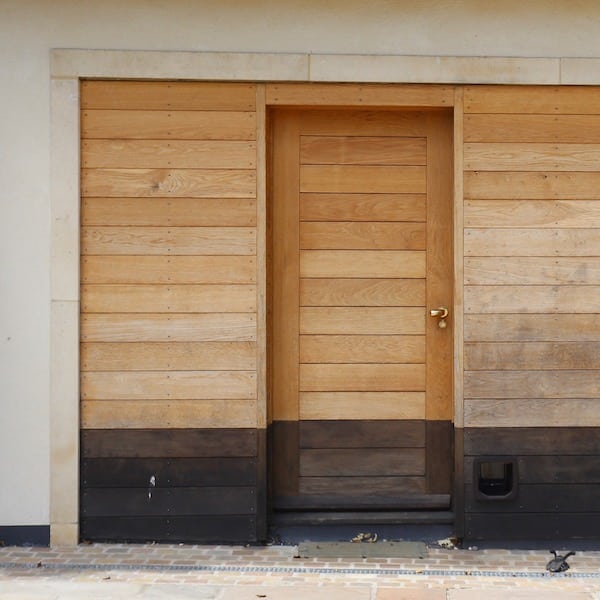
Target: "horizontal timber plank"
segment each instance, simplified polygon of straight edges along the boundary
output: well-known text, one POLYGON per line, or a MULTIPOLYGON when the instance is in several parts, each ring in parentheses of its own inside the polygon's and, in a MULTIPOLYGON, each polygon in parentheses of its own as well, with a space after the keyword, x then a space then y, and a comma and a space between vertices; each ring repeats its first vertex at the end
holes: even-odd
MULTIPOLYGON (((600 484, 600 456, 573 455, 569 456, 552 456, 528 455, 519 457, 517 461, 520 484, 576 484, 584 482, 591 484, 600 484)), ((465 457, 465 483, 469 484, 473 482, 474 457, 465 457)))
POLYGON ((217 458, 100 458, 82 459, 81 482, 82 488, 143 488, 147 491, 151 477, 154 476, 156 488, 220 486, 251 486, 257 483, 257 460, 253 458, 217 458))
POLYGON ((600 286, 586 285, 490 285, 464 286, 464 305, 466 314, 483 313, 487 314, 510 313, 595 313, 600 312, 600 286))
POLYGON ((600 342, 470 342, 465 344, 464 351, 464 366, 466 371, 483 370, 554 370, 595 369, 600 370, 600 342))
POLYGON ((249 227, 256 226, 256 199, 249 198, 122 198, 93 197, 82 199, 82 226, 184 226, 188 227, 205 226, 245 226, 249 227))
POLYGON ((401 137, 334 136, 301 135, 300 140, 300 165, 392 165, 396 166, 421 165, 427 165, 427 138, 401 137))
POLYGON ((508 371, 466 371, 464 375, 464 392, 465 398, 488 399, 502 399, 506 398, 517 399, 567 399, 562 404, 566 407, 573 398, 586 399, 593 398, 598 392, 598 374, 587 370, 535 371, 508 371))
POLYGON ((252 227, 143 227, 111 226, 109 227, 83 227, 81 231, 81 253, 87 255, 256 255, 256 228, 252 227))
POLYGON ((423 308, 417 307, 301 307, 300 312, 300 319, 299 328, 300 334, 311 334, 372 335, 376 334, 387 335, 423 335, 425 331, 425 312, 423 308))
POLYGON ((497 227, 556 228, 582 228, 587 229, 600 227, 600 209, 599 202, 595 200, 587 201, 555 200, 466 200, 464 207, 464 223, 466 227, 497 227))
POLYGON ((560 86, 465 86, 464 91, 464 113, 507 113, 554 114, 600 114, 600 96, 597 89, 592 87, 578 86, 574 87, 560 86))
POLYGON ((533 231, 528 229, 483 228, 479 229, 469 228, 464 230, 464 256, 600 256, 600 229, 542 229, 533 231))
POLYGON ((506 503, 482 502, 475 499, 472 485, 467 485, 465 491, 466 506, 464 510, 468 513, 511 513, 515 512, 524 513, 596 513, 600 502, 600 485, 585 483, 581 484, 559 485, 546 484, 520 485, 518 497, 506 503))
POLYGON ((256 341, 256 315, 249 313, 196 313, 192 314, 136 313, 94 313, 81 316, 80 324, 81 340, 89 342, 189 342, 212 341, 256 341))
POLYGON ((379 221, 424 222, 426 218, 426 194, 364 194, 354 193, 350 194, 320 193, 311 194, 304 193, 300 195, 300 221, 379 221))
POLYGON ((186 111, 87 109, 81 112, 81 139, 131 139, 196 140, 256 140, 256 113, 248 111, 186 111))
POLYGON ((173 516, 164 517, 86 517, 81 520, 81 539, 90 541, 121 542, 218 543, 231 543, 246 544, 257 539, 256 517, 249 515, 173 516))
MULTIPOLYGON (((249 400, 210 399, 192 400, 141 400, 82 400, 81 405, 81 428, 86 429, 120 429, 171 428, 186 429, 191 427, 220 429, 226 427, 256 427, 256 402, 249 400)), ((154 392, 157 387, 144 386, 149 397, 156 395, 165 395, 165 391, 154 392)), ((203 388, 206 382, 199 380, 196 396, 201 397, 206 393, 203 388)), ((172 395, 186 395, 178 384, 172 395)), ((230 393, 233 397, 241 393, 234 388, 230 393)), ((140 386, 138 381, 133 381, 132 385, 140 386)), ((191 391, 187 395, 193 395, 191 391)))
POLYGON ((344 420, 370 420, 425 419, 425 392, 300 392, 299 397, 299 418, 305 420, 325 420, 329 421, 344 420))
POLYGON ((131 342, 127 343, 117 342, 102 342, 100 343, 82 343, 80 347, 80 362, 82 371, 131 371, 174 370, 178 371, 191 370, 256 370, 256 342, 131 342))
POLYGON ((465 428, 465 456, 490 455, 500 455, 513 456, 517 455, 576 456, 600 456, 600 429, 593 427, 556 427, 552 428, 538 427, 518 427, 502 428, 465 428))
POLYGON ((464 114, 464 142, 503 142, 514 143, 527 142, 550 143, 600 143, 600 115, 539 115, 517 114, 464 114))
POLYGON ((426 229, 424 223, 395 223, 335 222, 301 222, 300 227, 300 249, 365 249, 374 250, 378 249, 401 250, 426 250, 426 229))
POLYGON ((450 495, 444 494, 426 494, 408 493, 403 489, 401 494, 397 492, 388 496, 375 494, 368 485, 361 495, 356 493, 347 495, 335 494, 316 494, 281 497, 276 495, 273 500, 273 505, 277 511, 284 511, 305 510, 309 511, 318 510, 340 511, 353 510, 380 510, 385 511, 406 509, 413 510, 419 509, 423 510, 448 509, 450 505, 450 495))
POLYGON ((450 86, 439 86, 368 84, 317 84, 313 83, 281 84, 273 83, 266 86, 266 103, 272 105, 333 106, 366 106, 419 107, 450 106, 454 105, 454 89, 450 86))
POLYGON ((142 284, 132 285, 118 285, 104 284, 102 285, 83 285, 81 289, 81 304, 83 313, 191 313, 214 312, 256 312, 256 285, 220 285, 216 284, 202 285, 146 285, 142 284))
POLYGON ((81 192, 83 196, 100 197, 185 197, 212 198, 216 197, 231 198, 247 198, 256 196, 256 170, 230 169, 134 169, 85 169, 81 170, 81 192))
POLYGON ((425 449, 415 448, 396 449, 398 450, 361 448, 362 449, 304 449, 300 451, 300 477, 349 476, 371 476, 375 477, 390 476, 416 476, 424 474, 425 462, 425 449))
POLYGON ((408 494, 425 494, 425 478, 412 476, 398 477, 359 477, 355 476, 343 477, 328 477, 301 477, 299 481, 299 490, 301 494, 313 494, 317 495, 328 494, 338 494, 358 497, 368 495, 397 495, 401 492, 408 494))
MULTIPOLYGON (((600 418, 598 414, 598 398, 567 398, 563 397, 559 399, 554 398, 482 399, 465 399, 464 406, 464 421, 465 427, 577 427, 600 426, 600 418)), ((569 393, 560 389, 556 397, 569 393)), ((531 382, 530 389, 535 384, 531 382)), ((576 389, 573 395, 578 394, 576 389)))
POLYGON ((464 338, 466 342, 475 341, 506 342, 595 342, 600 341, 600 323, 596 314, 522 314, 513 314, 509 315, 498 314, 493 317, 486 315, 466 315, 464 321, 464 338))
POLYGON ((425 391, 425 365, 416 364, 301 364, 299 372, 299 391, 383 391, 425 391))
POLYGON ((316 448, 339 448, 398 448, 425 447, 425 420, 393 420, 383 421, 370 419, 366 420, 344 420, 336 421, 301 421, 299 425, 300 437, 300 447, 305 449, 316 448))
POLYGON ((596 257, 505 257, 501 259, 494 257, 467 257, 464 261, 464 281, 466 285, 498 285, 507 284, 544 285, 595 285, 600 284, 600 264, 596 257))
POLYGON ((425 272, 426 252, 414 250, 300 250, 300 277, 305 278, 321 277, 326 278, 338 277, 343 278, 389 278, 393 277, 412 278, 424 278, 425 272))
POLYGON ((257 511, 256 490, 252 487, 187 487, 185 488, 156 488, 151 490, 136 488, 96 488, 86 489, 81 496, 82 516, 104 517, 109 516, 119 517, 124 516, 138 517, 149 516, 169 516, 253 514, 257 511))
POLYGON ((86 458, 186 458, 209 457, 257 457, 257 430, 253 428, 187 429, 161 429, 114 430, 82 430, 81 435, 82 456, 86 458))
POLYGON ((564 512, 559 514, 539 513, 515 513, 492 514, 486 513, 467 513, 465 519, 465 534, 471 539, 498 540, 540 540, 545 539, 551 541, 579 538, 584 539, 597 539, 600 534, 600 529, 598 525, 597 513, 580 513, 564 512))
POLYGON ((300 363, 425 363, 425 336, 363 335, 300 335, 300 363))
POLYGON ((89 256, 81 260, 81 282, 87 284, 200 284, 239 284, 256 282, 256 258, 251 256, 89 256))
POLYGON ((244 83, 161 81, 82 81, 80 91, 82 109, 114 109, 133 110, 137 109, 156 110, 254 110, 256 106, 256 85, 244 83))
POLYGON ((531 200, 537 199, 544 200, 556 199, 577 200, 598 200, 598 188, 600 181, 600 172, 517 172, 467 171, 464 175, 464 194, 466 198, 478 200, 503 198, 531 200))
POLYGON ((426 192, 426 166, 359 166, 337 165, 301 165, 300 170, 300 193, 398 193, 414 193, 418 194, 426 192))
MULTIPOLYGON (((121 372, 84 372, 81 376, 81 400, 105 400, 109 401, 122 400, 228 400, 238 399, 251 400, 256 398, 256 373, 252 371, 200 371, 136 372, 125 371, 121 372)), ((153 428, 158 426, 143 425, 139 428, 153 428)), ((226 407, 226 403, 222 403, 223 411, 226 407)), ((202 409, 201 402, 197 408, 202 409)))
POLYGON ((112 139, 98 139, 94 140, 83 140, 81 146, 81 166, 85 168, 174 168, 235 169, 252 169, 256 167, 256 143, 252 141, 224 140, 134 140, 112 139))
POLYGON ((300 282, 300 306, 425 306, 425 279, 377 279, 367 278, 361 279, 321 278, 317 279, 303 278, 300 282))
POLYGON ((464 167, 466 171, 600 171, 600 144, 521 143, 466 143, 464 147, 464 167))

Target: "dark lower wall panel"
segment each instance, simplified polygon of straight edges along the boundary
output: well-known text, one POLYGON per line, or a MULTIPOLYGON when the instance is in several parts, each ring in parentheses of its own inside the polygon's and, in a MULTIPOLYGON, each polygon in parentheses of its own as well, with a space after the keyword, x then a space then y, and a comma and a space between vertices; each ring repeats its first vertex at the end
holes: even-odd
POLYGON ((82 521, 81 530, 82 539, 107 542, 121 541, 126 542, 148 542, 152 541, 174 543, 242 543, 256 540, 256 517, 234 515, 229 516, 174 517, 92 517, 82 521))
POLYGON ((22 526, 0 526, 0 546, 31 546, 49 546, 50 540, 50 525, 24 525, 22 526))
POLYGON ((258 481, 263 481, 266 464, 265 445, 266 431, 247 429, 172 429, 168 430, 83 430, 81 436, 81 479, 80 510, 82 539, 95 541, 220 542, 246 543, 265 539, 266 502, 258 481))
POLYGON ((526 540, 557 540, 581 538, 600 539, 600 427, 554 427, 550 428, 480 428, 464 430, 464 536, 471 539, 526 540), (483 494, 479 474, 475 469, 478 460, 513 464, 513 493, 496 496, 483 494))

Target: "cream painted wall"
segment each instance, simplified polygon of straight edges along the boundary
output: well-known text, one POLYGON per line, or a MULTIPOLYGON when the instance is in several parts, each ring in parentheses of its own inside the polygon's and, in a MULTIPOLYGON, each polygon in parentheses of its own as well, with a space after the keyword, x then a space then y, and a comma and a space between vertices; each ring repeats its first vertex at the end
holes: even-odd
POLYGON ((49 251, 49 49, 66 48, 267 52, 549 57, 600 57, 600 4, 594 0, 543 0, 491 2, 480 0, 312 0, 308 1, 262 0, 102 0, 0 0, 0 257, 0 525, 46 524, 49 520, 49 251))

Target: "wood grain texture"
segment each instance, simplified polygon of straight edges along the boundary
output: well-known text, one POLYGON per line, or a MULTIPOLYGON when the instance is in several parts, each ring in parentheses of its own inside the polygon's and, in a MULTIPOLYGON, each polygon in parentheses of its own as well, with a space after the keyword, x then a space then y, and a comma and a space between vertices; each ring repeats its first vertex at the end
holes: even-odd
POLYGON ((81 252, 90 255, 244 255, 256 255, 256 230, 252 227, 122 227, 83 227, 81 237, 81 252))
MULTIPOLYGON (((109 401, 124 400, 185 400, 256 399, 256 374, 251 371, 204 371, 132 372, 84 372, 81 376, 81 400, 105 400, 109 401)), ((146 426, 147 428, 160 427, 156 426, 146 426)))
MULTIPOLYGON (((313 494, 317 495, 332 494, 343 496, 353 496, 358 497, 370 494, 378 496, 397 496, 400 489, 405 494, 425 494, 425 477, 389 477, 371 477, 367 476, 361 477, 354 476, 342 477, 304 477, 300 479, 299 488, 300 494, 313 494)), ((373 507, 372 500, 369 507, 373 507)))
POLYGON ((600 324, 596 314, 559 314, 555 315, 541 314, 498 314, 492 318, 488 315, 465 315, 465 341, 501 341, 522 342, 526 341, 589 342, 600 341, 600 324))
POLYGON ((173 197, 212 198, 216 197, 231 198, 250 198, 256 196, 256 172, 250 169, 138 169, 112 168, 114 169, 81 169, 81 191, 84 196, 117 197, 173 197))
POLYGON ((505 257, 500 260, 494 257, 467 257, 464 261, 464 276, 466 285, 520 285, 595 285, 600 284, 600 264, 596 258, 582 257, 505 257))
POLYGON ((415 364, 301 364, 299 371, 299 391, 423 391, 425 387, 425 365, 415 364))
POLYGON ((425 336, 363 335, 301 335, 300 340, 300 363, 359 363, 363 362, 380 363, 425 363, 425 336))
POLYGON ((249 141, 223 140, 144 140, 99 139, 95 140, 83 140, 81 146, 81 165, 85 168, 162 168, 251 169, 256 168, 256 143, 249 141))
POLYGON ((182 314, 134 313, 93 313, 81 315, 81 340, 88 342, 176 342, 227 341, 256 341, 256 316, 252 313, 214 313, 182 314))
POLYGON ((465 204, 465 227, 505 227, 514 228, 518 227, 531 228, 600 228, 600 208, 598 201, 546 200, 542 201, 532 200, 489 200, 485 201, 467 200, 465 204))
POLYGON ((425 279, 373 279, 369 278, 359 279, 326 278, 314 279, 303 278, 300 283, 300 306, 425 306, 425 279))
POLYGON ((586 285, 527 285, 489 285, 465 286, 465 312, 470 314, 479 313, 491 314, 506 313, 596 313, 600 311, 600 286, 586 285))
POLYGON ((465 345, 465 369, 470 371, 479 370, 562 370, 589 369, 600 370, 600 342, 470 342, 465 345))
POLYGON ((300 418, 304 420, 319 420, 334 421, 343 419, 362 420, 419 419, 425 419, 425 392, 301 392, 300 397, 300 418))
POLYGON ((518 114, 464 114, 464 138, 466 142, 549 143, 600 143, 600 115, 540 115, 518 114))
POLYGON ((300 227, 300 248, 305 249, 367 249, 400 250, 424 250, 426 246, 426 229, 423 223, 395 223, 333 222, 303 222, 300 227))
POLYGON ((454 98, 452 86, 441 86, 369 84, 350 84, 304 83, 284 84, 272 83, 266 85, 266 100, 269 105, 332 106, 366 106, 382 107, 386 106, 401 107, 423 107, 452 106, 454 98))
POLYGON ((300 334, 346 334, 367 335, 371 334, 392 335, 423 335, 425 331, 425 316, 423 308, 403 307, 301 307, 300 312, 300 334))
POLYGON ((81 282, 87 284, 233 284, 256 283, 256 259, 251 256, 180 256, 176 257, 162 256, 88 256, 81 259, 81 282))
POLYGON ((465 113, 504 113, 548 115, 561 114, 600 114, 600 97, 597 89, 592 87, 578 86, 571 87, 563 86, 464 86, 464 107, 465 113))
POLYGON ((314 136, 302 135, 300 141, 300 164, 324 165, 394 165, 398 166, 415 165, 426 165, 426 138, 419 138, 351 136, 314 136))
POLYGON ((597 190, 600 183, 600 172, 519 172, 467 171, 464 175, 464 192, 466 198, 482 200, 486 199, 493 200, 498 198, 532 200, 536 199, 543 200, 559 199, 572 200, 596 200, 598 195, 597 190))
POLYGON ((410 448, 392 453, 387 449, 303 449, 300 453, 300 477, 345 476, 386 476, 423 475, 425 468, 425 454, 422 448, 410 448))
POLYGON ((426 196, 422 194, 362 194, 356 193, 338 194, 302 193, 300 197, 300 221, 395 221, 424 222, 426 218, 426 196))
POLYGON ((256 108, 255 84, 237 83, 223 83, 167 81, 100 81, 87 80, 80 83, 81 108, 85 109, 160 110, 218 110, 251 111, 256 108))
POLYGON ((597 408, 598 398, 573 398, 565 399, 543 398, 517 399, 465 399, 465 427, 510 427, 517 423, 522 427, 544 427, 553 428, 558 426, 587 427, 600 426, 600 421, 597 408))
POLYGON ((156 400, 137 399, 135 400, 83 400, 81 404, 81 428, 86 429, 132 429, 155 428, 167 429, 171 428, 210 427, 218 429, 226 427, 256 427, 256 409, 255 402, 246 400, 156 400))
POLYGON ((172 139, 209 140, 254 140, 256 136, 256 117, 254 112, 228 111, 175 111, 86 109, 81 112, 81 134, 83 139, 155 139, 168 140, 172 139))
POLYGON ((586 399, 593 398, 598 393, 598 383, 593 373, 588 370, 562 370, 558 371, 465 371, 465 398, 488 399, 569 399, 586 399))
POLYGON ((423 278, 425 274, 425 252, 412 250, 382 250, 378 251, 362 250, 301 250, 300 255, 300 276, 304 278, 320 277, 361 278, 389 278, 393 277, 412 278, 423 278))
POLYGON ((600 256, 600 229, 544 229, 540 230, 522 229, 501 229, 497 228, 475 229, 469 228, 464 230, 464 256, 600 256))
POLYGON ((464 168, 468 171, 600 171, 600 144, 553 143, 465 143, 464 148, 464 168))
POLYGON ((309 193, 414 193, 418 194, 426 192, 426 169, 422 166, 359 166, 337 165, 302 165, 300 169, 300 193, 309 193))
POLYGON ((256 344, 252 342, 102 342, 98 343, 82 343, 80 350, 81 371, 174 371, 197 370, 245 370, 250 371, 256 369, 256 344))
POLYGON ((82 309, 85 313, 188 313, 216 312, 256 312, 256 285, 146 285, 142 284, 130 285, 104 285, 83 285, 81 291, 83 300, 82 309))
POLYGON ((83 226, 168 226, 203 227, 220 226, 233 227, 241 226, 251 227, 256 226, 256 200, 252 198, 153 198, 146 197, 138 198, 109 198, 96 197, 92 198, 82 198, 82 212, 81 217, 83 226))
POLYGON ((300 418, 308 420, 324 420, 333 421, 343 419, 368 419, 380 421, 391 419, 425 419, 425 392, 301 392, 300 397, 300 418))

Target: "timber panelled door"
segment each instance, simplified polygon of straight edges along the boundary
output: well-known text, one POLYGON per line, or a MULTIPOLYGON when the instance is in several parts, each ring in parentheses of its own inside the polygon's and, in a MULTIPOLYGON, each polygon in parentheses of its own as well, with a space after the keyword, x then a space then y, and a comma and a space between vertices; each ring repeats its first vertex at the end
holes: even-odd
POLYGON ((264 538, 264 510, 260 509, 264 485, 266 431, 258 427, 257 394, 256 167, 257 129, 256 85, 179 82, 83 81, 81 87, 81 479, 80 511, 81 537, 88 540, 225 541, 246 542, 264 538))
POLYGON ((395 523, 401 511, 445 511, 450 510, 453 460, 452 395, 452 313, 453 266, 452 253, 452 113, 440 110, 280 110, 271 112, 272 168, 270 199, 270 290, 272 309, 270 325, 271 447, 271 504, 276 516, 322 521, 352 514, 395 523))

